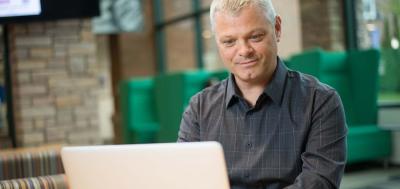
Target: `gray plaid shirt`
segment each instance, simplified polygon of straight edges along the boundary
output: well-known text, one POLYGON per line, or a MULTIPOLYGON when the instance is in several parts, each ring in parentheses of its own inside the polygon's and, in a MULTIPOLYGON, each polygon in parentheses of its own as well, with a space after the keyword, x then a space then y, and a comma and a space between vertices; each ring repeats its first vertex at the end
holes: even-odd
POLYGON ((192 97, 189 105, 183 115, 180 127, 178 142, 199 141, 219 141, 223 147, 232 189, 261 189, 298 188, 312 189, 339 188, 345 165, 346 155, 346 138, 347 130, 343 108, 340 98, 335 90, 312 77, 295 71, 288 70, 283 63, 279 60, 273 77, 254 107, 249 106, 239 93, 232 75, 218 84, 207 88, 192 97))

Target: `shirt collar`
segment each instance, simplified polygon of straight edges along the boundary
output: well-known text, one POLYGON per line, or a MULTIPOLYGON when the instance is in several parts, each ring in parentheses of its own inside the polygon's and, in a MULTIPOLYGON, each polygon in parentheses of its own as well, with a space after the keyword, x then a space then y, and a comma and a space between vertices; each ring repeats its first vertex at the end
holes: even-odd
POLYGON ((227 84, 226 103, 226 107, 228 107, 233 103, 234 99, 234 97, 239 97, 240 95, 240 93, 236 85, 234 75, 231 73, 229 76, 227 84))
MULTIPOLYGON (((282 60, 278 57, 277 65, 271 80, 267 86, 264 90, 264 93, 270 97, 274 102, 280 104, 280 103, 282 99, 283 93, 286 77, 288 71, 282 60)), ((226 102, 226 107, 228 108, 234 101, 234 99, 241 96, 239 90, 236 85, 234 75, 230 74, 227 84, 226 102)))
POLYGON ((275 103, 280 104, 282 99, 285 85, 285 83, 288 71, 285 65, 282 60, 278 57, 277 66, 275 71, 271 80, 267 86, 264 91, 275 103))

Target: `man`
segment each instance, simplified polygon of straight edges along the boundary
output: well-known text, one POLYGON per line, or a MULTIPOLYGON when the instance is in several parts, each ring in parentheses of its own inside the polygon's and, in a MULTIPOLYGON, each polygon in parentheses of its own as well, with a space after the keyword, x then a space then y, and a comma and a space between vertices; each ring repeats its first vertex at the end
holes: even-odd
POLYGON ((193 97, 183 116, 180 128, 178 142, 195 141, 218 141, 223 145, 231 185, 231 189, 256 189, 299 188, 312 189, 339 188, 344 169, 346 157, 346 135, 347 131, 343 107, 340 98, 334 89, 321 83, 314 78, 295 71, 288 70, 277 55, 277 47, 281 34, 281 18, 276 15, 271 0, 213 0, 210 12, 211 22, 220 55, 225 65, 231 73, 230 77, 218 84, 205 89, 193 97))

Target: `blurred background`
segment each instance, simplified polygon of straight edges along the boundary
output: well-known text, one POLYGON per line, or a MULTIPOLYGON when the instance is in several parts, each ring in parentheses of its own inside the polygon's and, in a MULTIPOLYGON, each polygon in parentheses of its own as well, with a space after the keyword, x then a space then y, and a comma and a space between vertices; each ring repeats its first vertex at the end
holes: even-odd
MULTIPOLYGON (((34 149, 51 146, 149 143, 176 141, 181 115, 192 95, 204 88, 229 76, 219 58, 209 21, 209 9, 211 0, 77 0, 62 1, 41 0, 0 0, 0 150, 9 152, 18 149, 34 149)), ((349 148, 348 166, 343 184, 343 188, 400 188, 400 87, 400 0, 272 0, 276 10, 283 20, 282 39, 279 45, 279 54, 289 68, 310 74, 337 89, 344 103, 349 129, 348 144, 349 148), (369 179, 362 179, 367 174, 369 179)))

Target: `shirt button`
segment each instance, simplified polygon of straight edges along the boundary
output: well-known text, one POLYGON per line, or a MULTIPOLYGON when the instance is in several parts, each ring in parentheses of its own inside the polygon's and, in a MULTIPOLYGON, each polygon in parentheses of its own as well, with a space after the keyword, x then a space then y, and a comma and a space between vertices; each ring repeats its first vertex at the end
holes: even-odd
POLYGON ((252 147, 252 143, 248 142, 250 143, 247 143, 247 145, 250 149, 252 147))

